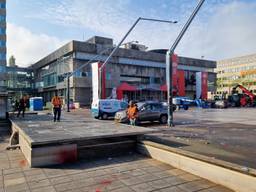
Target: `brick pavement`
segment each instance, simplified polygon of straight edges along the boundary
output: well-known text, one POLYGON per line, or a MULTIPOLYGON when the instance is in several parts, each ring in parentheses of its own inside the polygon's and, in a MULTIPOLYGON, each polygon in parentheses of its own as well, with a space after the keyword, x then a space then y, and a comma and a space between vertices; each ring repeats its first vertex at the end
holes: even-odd
POLYGON ((170 192, 191 192, 195 191, 208 192, 230 192, 230 190, 188 173, 157 161, 137 154, 132 154, 128 156, 117 158, 99 160, 92 162, 81 161, 76 163, 44 168, 29 168, 27 163, 23 155, 20 150, 5 151, 5 147, 7 143, 8 136, 1 134, 0 149, 0 192, 66 192, 70 191, 79 192, 105 192, 109 191, 114 192, 147 192, 151 191, 170 192))

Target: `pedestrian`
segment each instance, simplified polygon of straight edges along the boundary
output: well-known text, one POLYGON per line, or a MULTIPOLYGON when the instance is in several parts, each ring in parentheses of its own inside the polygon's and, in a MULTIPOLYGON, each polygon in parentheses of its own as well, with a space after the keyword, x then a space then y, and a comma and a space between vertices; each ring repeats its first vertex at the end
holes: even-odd
POLYGON ((57 121, 55 120, 60 121, 61 113, 62 103, 62 99, 59 97, 57 92, 56 92, 54 97, 52 98, 51 102, 53 107, 54 121, 55 122, 57 121))
POLYGON ((24 117, 26 106, 26 101, 24 96, 20 98, 18 105, 18 110, 17 117, 19 117, 21 112, 22 112, 22 117, 24 117))
POLYGON ((130 125, 134 126, 136 125, 136 121, 138 116, 138 108, 136 104, 132 101, 131 102, 130 100, 129 105, 127 112, 127 115, 130 122, 130 125))

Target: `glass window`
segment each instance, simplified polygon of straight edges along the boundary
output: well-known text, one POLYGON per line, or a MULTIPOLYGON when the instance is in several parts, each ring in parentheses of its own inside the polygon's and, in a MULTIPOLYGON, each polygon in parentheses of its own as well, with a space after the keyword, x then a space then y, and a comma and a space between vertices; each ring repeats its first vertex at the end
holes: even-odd
POLYGON ((163 107, 162 106, 161 104, 152 104, 152 110, 159 110, 163 107))
POLYGON ((2 22, 6 21, 6 16, 4 15, 0 15, 0 22, 2 22))
POLYGON ((0 60, 6 60, 6 53, 0 53, 0 60))
POLYGON ((6 47, 6 41, 4 41, 0 40, 0 47, 6 47))
POLYGON ((4 28, 0 28, 0 35, 5 35, 6 33, 6 29, 4 28))
POLYGON ((5 9, 6 9, 6 3, 2 3, 4 2, 0 3, 0 8, 5 9))
POLYGON ((106 80, 111 80, 111 73, 106 73, 106 80))
POLYGON ((126 102, 122 102, 120 103, 121 109, 125 109, 129 106, 128 105, 126 102))
POLYGON ((6 72, 6 67, 1 65, 0 66, 0 73, 2 73, 6 72))

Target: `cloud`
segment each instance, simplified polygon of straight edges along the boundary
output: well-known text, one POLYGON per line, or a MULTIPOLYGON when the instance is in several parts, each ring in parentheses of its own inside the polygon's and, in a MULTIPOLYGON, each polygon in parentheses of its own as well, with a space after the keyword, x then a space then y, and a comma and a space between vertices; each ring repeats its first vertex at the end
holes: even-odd
MULTIPOLYGON (((138 17, 146 17, 162 19, 170 19, 179 20, 178 24, 172 25, 156 23, 152 23, 144 21, 139 23, 126 40, 137 40, 146 45, 151 49, 158 48, 169 48, 177 36, 179 32, 196 5, 198 1, 184 0, 179 0, 167 1, 163 0, 155 1, 137 0, 136 2, 129 0, 72 0, 59 0, 49 3, 46 1, 32 1, 38 4, 41 8, 39 13, 29 16, 69 28, 76 27, 82 28, 85 30, 95 31, 95 35, 100 35, 110 37, 117 43, 138 17)), ((212 0, 210 1, 205 1, 205 3, 177 48, 176 52, 180 55, 199 58, 203 56, 207 59, 219 60, 220 59, 244 55, 256 52, 256 37, 255 39, 256 29, 255 21, 256 19, 256 2, 251 1, 221 0, 212 0)), ((44 53, 52 50, 58 44, 62 42, 56 38, 46 36, 43 43, 45 46, 39 45, 40 49, 45 49, 44 53), (49 48, 46 42, 51 41, 55 43, 49 48)), ((35 33, 31 35, 38 37, 35 33)), ((32 44, 36 46, 36 41, 32 44)), ((42 38, 34 38, 38 40, 42 38)))
POLYGON ((17 65, 21 66, 26 67, 42 58, 59 47, 65 43, 59 39, 55 37, 49 36, 45 34, 37 34, 33 33, 28 29, 27 28, 10 23, 7 23, 7 60, 11 55, 15 55, 17 65))

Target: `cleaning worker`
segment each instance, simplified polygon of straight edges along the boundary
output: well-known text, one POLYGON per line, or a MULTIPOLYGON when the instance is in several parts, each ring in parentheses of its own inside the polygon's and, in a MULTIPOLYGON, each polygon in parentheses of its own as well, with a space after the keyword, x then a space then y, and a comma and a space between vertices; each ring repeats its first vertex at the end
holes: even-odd
POLYGON ((127 112, 127 115, 130 122, 130 125, 134 126, 136 125, 136 121, 138 116, 138 108, 136 104, 132 101, 131 102, 130 100, 129 105, 127 112))
POLYGON ((57 92, 55 92, 55 96, 53 97, 51 101, 53 108, 54 117, 54 121, 55 123, 57 119, 58 123, 60 121, 61 113, 62 103, 62 99, 59 97, 57 92))

